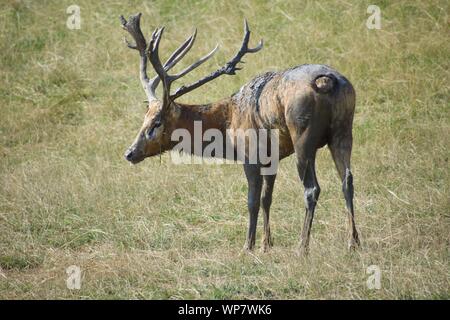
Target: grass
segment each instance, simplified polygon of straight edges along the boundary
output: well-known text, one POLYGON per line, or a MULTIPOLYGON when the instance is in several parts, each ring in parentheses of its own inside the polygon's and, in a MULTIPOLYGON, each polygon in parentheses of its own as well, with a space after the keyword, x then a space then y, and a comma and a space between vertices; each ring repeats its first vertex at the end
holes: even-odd
POLYGON ((102 5, 80 0, 82 22, 80 31, 66 29, 66 9, 73 1, 7 1, 0 3, 0 108, 0 299, 72 298, 81 299, 166 299, 232 298, 303 299, 414 299, 419 298, 450 299, 449 254, 450 233, 449 160, 450 129, 449 74, 450 37, 448 31, 448 1, 307 2, 289 1, 132 1, 126 5, 121 0, 102 5), (212 61, 185 79, 190 82, 225 62, 234 53, 241 38, 243 16, 249 19, 254 41, 263 36, 266 48, 248 59, 244 69, 235 77, 223 77, 184 97, 182 101, 202 103, 228 96, 258 73, 273 69, 279 70, 304 63, 322 63, 334 66, 351 80, 357 91, 357 109, 354 125, 353 169, 355 178, 357 223, 364 247, 353 255, 346 252, 346 218, 339 180, 327 150, 319 151, 318 176, 322 191, 312 231, 311 254, 305 261, 294 254, 303 220, 303 195, 292 156, 282 162, 275 188, 271 219, 276 246, 267 254, 242 252, 247 223, 246 183, 241 166, 192 166, 171 164, 168 154, 131 168, 121 157, 142 123, 145 96, 139 84, 137 54, 124 47, 118 16, 143 12, 143 28, 148 33, 158 25, 167 25, 161 51, 168 55, 197 25, 199 32, 196 44, 186 59, 186 64, 220 42, 221 50, 212 61), (80 265, 83 274, 81 291, 66 289, 67 266, 80 265), (369 3, 381 6, 382 30, 368 30, 365 25, 369 3), (381 267, 381 290, 368 290, 366 268, 372 264, 381 267))

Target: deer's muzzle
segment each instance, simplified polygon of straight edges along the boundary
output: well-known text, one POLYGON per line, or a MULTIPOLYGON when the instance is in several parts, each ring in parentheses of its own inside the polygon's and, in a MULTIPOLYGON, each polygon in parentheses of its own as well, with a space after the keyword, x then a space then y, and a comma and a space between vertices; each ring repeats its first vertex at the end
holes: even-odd
POLYGON ((145 157, 141 154, 137 148, 130 147, 125 153, 124 156, 126 160, 134 164, 138 163, 144 159, 145 157))

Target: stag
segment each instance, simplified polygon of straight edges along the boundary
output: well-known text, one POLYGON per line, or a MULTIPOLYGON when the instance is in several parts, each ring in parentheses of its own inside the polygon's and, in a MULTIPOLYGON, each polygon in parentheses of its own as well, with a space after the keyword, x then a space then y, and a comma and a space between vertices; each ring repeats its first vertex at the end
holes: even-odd
MULTIPOLYGON (((177 99, 222 75, 234 75, 244 55, 257 52, 264 46, 262 41, 254 48, 249 47, 250 31, 246 20, 244 26, 244 37, 240 48, 236 55, 222 67, 203 78, 188 85, 181 86, 172 93, 171 88, 173 83, 205 62, 217 51, 218 45, 206 55, 176 74, 168 73, 186 54, 191 49, 196 37, 196 31, 181 44, 163 64, 159 56, 159 46, 165 27, 155 29, 148 43, 140 28, 141 13, 129 17, 128 21, 121 15, 121 26, 134 38, 134 43, 126 42, 129 48, 137 50, 140 57, 140 80, 148 99, 148 107, 143 124, 134 141, 125 153, 125 159, 134 164, 148 158, 174 148, 175 142, 170 139, 172 131, 182 127, 192 133, 195 121, 202 121, 202 130, 214 128, 225 134, 226 129, 277 129, 279 133, 278 144, 280 160, 294 153, 299 177, 304 187, 304 197, 306 212, 300 239, 299 253, 308 254, 310 234, 316 204, 319 198, 320 190, 316 175, 315 164, 317 150, 327 144, 342 182, 342 188, 346 204, 349 228, 349 248, 353 249, 359 246, 358 232, 355 225, 353 201, 353 179, 350 167, 352 144, 352 127, 355 105, 355 93, 351 83, 337 71, 325 65, 308 64, 298 66, 279 72, 267 72, 256 77, 231 96, 216 102, 198 105, 193 105, 177 102, 177 99), (156 74, 151 80, 147 74, 147 66, 149 60, 156 74), (162 82, 162 99, 157 98, 156 88, 162 82)), ((264 164, 244 161, 243 165, 248 184, 248 199, 249 225, 244 249, 254 250, 258 213, 262 206, 264 234, 262 248, 265 252, 273 245, 269 224, 269 215, 276 174, 262 175, 260 170, 264 164)))

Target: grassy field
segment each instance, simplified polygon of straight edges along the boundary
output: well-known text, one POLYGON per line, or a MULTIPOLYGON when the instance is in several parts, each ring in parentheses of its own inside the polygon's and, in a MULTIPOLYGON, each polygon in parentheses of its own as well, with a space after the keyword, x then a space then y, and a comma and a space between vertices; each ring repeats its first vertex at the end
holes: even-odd
MULTIPOLYGON (((0 299, 70 298, 81 299, 113 298, 130 299, 266 298, 271 299, 377 299, 450 298, 450 198, 449 185, 450 105, 449 97, 450 43, 448 1, 318 1, 130 1, 112 1, 107 5, 93 4, 89 1, 6 1, 0 3, 0 268, 0 299), (199 30, 197 41, 185 64, 210 50, 217 41, 222 47, 216 57, 185 79, 190 82, 219 66, 235 53, 242 38, 242 18, 247 16, 253 33, 253 45, 261 36, 266 41, 264 50, 246 59, 245 67, 237 76, 221 78, 184 97, 181 101, 203 103, 228 96, 257 74, 269 70, 278 70, 305 63, 330 64, 349 78, 357 91, 357 108, 354 125, 353 171, 355 179, 356 217, 363 248, 352 255, 346 251, 346 217, 339 179, 327 149, 319 151, 318 176, 322 191, 312 230, 310 258, 301 260, 295 253, 304 216, 303 191, 297 175, 293 156, 282 162, 274 193, 271 218, 275 247, 268 253, 242 251, 247 226, 246 183, 241 166, 173 165, 168 154, 131 167, 122 157, 140 127, 145 110, 144 95, 139 83, 137 54, 123 46, 124 33, 117 16, 143 12, 142 28, 149 34, 158 24, 167 26, 161 51, 167 55, 197 26, 199 30), (66 27, 66 8, 74 3, 81 7, 81 30, 71 30, 66 27), (381 6, 381 30, 369 30, 366 26, 368 4, 381 6), (66 268, 75 264, 82 269, 81 290, 68 290, 66 268), (366 284, 370 264, 381 269, 381 290, 370 290, 366 284)), ((258 240, 263 233, 258 226, 258 240)))

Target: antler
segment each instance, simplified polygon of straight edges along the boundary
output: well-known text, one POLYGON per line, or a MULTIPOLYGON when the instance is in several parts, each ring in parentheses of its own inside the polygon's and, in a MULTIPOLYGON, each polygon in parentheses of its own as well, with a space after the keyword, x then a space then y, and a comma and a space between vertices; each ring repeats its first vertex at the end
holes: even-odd
POLYGON ((213 72, 209 75, 187 86, 183 86, 177 89, 173 96, 173 100, 183 95, 224 74, 231 75, 235 75, 236 71, 243 69, 236 66, 241 61, 243 56, 247 53, 255 53, 262 49, 263 45, 263 39, 261 39, 258 45, 254 48, 249 48, 248 45, 250 37, 250 32, 247 21, 248 20, 244 19, 244 36, 242 44, 240 49, 236 55, 228 62, 221 68, 213 72))
MULTIPOLYGON (((159 75, 149 80, 147 73, 147 53, 148 49, 146 40, 140 28, 140 23, 141 13, 130 16, 128 22, 121 14, 120 18, 123 29, 129 32, 135 42, 135 44, 130 43, 126 38, 124 40, 128 47, 139 51, 140 57, 140 77, 141 83, 147 95, 149 101, 157 99, 156 94, 156 89, 160 81, 159 75)), ((163 68, 166 72, 169 70, 179 62, 191 48, 196 38, 197 30, 195 30, 193 34, 188 38, 176 49, 165 63, 163 68)))
POLYGON ((234 57, 222 67, 209 75, 189 85, 178 88, 172 96, 170 93, 170 88, 172 83, 198 67, 213 56, 218 49, 218 45, 209 53, 175 75, 169 75, 168 71, 180 61, 192 47, 196 38, 197 30, 177 48, 163 66, 159 57, 159 45, 165 27, 155 29, 148 46, 140 28, 140 21, 141 13, 129 17, 129 22, 122 16, 120 16, 122 26, 133 37, 135 44, 130 43, 125 39, 127 46, 132 49, 138 50, 140 55, 140 79, 149 101, 157 99, 156 94, 156 89, 161 79, 162 80, 164 89, 164 105, 195 89, 212 80, 224 74, 233 75, 240 69, 237 65, 245 54, 258 52, 263 46, 262 38, 256 48, 249 48, 250 31, 248 25, 247 20, 244 20, 244 38, 240 49, 234 57), (157 74, 154 78, 149 79, 147 75, 147 60, 148 58, 157 74))
POLYGON ((147 46, 145 38, 142 33, 140 26, 141 13, 137 13, 139 14, 130 17, 128 22, 122 15, 120 17, 122 28, 129 32, 133 38, 135 42, 135 44, 130 43, 126 38, 124 40, 128 47, 132 49, 138 50, 140 55, 140 78, 143 88, 147 95, 149 101, 156 98, 151 89, 150 85, 150 81, 147 74, 147 61, 146 50, 147 46))
MULTIPOLYGON (((240 49, 234 57, 221 68, 213 72, 209 75, 187 86, 183 86, 177 89, 173 95, 170 94, 170 87, 172 82, 182 77, 202 64, 210 58, 218 49, 218 44, 213 50, 203 57, 180 72, 174 75, 169 75, 165 67, 162 66, 158 53, 159 45, 164 29, 165 28, 157 28, 153 33, 148 49, 148 56, 152 64, 160 79, 162 79, 164 88, 164 98, 168 103, 168 100, 174 100, 183 95, 224 74, 234 75, 236 71, 242 69, 237 67, 237 65, 245 54, 258 52, 263 46, 263 40, 261 39, 258 45, 254 48, 249 48, 248 45, 250 37, 250 32, 247 21, 244 19, 244 38, 240 49)), ((193 37, 191 45, 192 45, 195 37, 193 37)), ((191 48, 189 47, 183 55, 191 48)))

